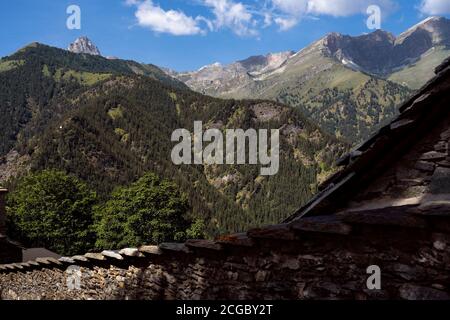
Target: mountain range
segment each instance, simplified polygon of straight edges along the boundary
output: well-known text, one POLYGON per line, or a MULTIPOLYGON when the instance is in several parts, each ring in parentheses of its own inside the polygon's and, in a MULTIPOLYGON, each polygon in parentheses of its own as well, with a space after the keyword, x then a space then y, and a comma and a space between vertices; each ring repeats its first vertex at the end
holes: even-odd
POLYGON ((385 31, 379 30, 372 33, 355 37, 334 33, 328 35, 307 47, 297 52, 290 51, 262 56, 256 56, 227 65, 217 63, 206 66, 197 71, 180 73, 166 71, 172 76, 187 84, 193 90, 216 97, 235 98, 260 98, 278 101, 299 109, 330 132, 351 142, 356 143, 366 138, 376 129, 395 115, 397 106, 432 77, 434 68, 450 55, 450 20, 442 17, 431 17, 414 26, 397 37, 385 31))
POLYGON ((169 76, 156 66, 117 59, 111 60, 83 49, 77 53, 34 43, 0 60, 0 129, 2 136, 0 143, 0 183, 13 190, 18 177, 46 169, 62 170, 83 180, 104 199, 117 187, 132 183, 149 171, 175 182, 188 197, 193 216, 205 220, 210 235, 225 232, 241 231, 249 228, 280 221, 306 202, 317 190, 318 183, 337 170, 333 161, 348 151, 349 145, 328 134, 297 110, 276 102, 265 100, 224 100, 203 95, 190 90, 185 84, 169 76), (194 121, 203 121, 204 129, 253 128, 281 129, 280 171, 277 175, 268 177, 260 176, 260 166, 244 165, 240 166, 224 165, 175 166, 171 161, 172 131, 183 127, 193 132, 194 121))

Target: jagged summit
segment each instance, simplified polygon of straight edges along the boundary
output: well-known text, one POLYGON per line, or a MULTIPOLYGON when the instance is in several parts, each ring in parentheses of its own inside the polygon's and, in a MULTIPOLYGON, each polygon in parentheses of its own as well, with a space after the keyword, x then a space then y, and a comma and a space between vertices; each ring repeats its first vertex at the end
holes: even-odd
POLYGON ((79 53, 94 55, 101 55, 100 51, 99 50, 95 44, 88 38, 86 36, 82 36, 82 37, 77 38, 74 42, 69 45, 68 50, 74 53, 81 54, 79 53))
POLYGON ((425 19, 408 29, 406 32, 413 31, 419 28, 428 26, 428 25, 436 23, 442 23, 446 21, 447 19, 444 17, 437 16, 433 16, 425 19))
MULTIPOLYGON (((450 20, 443 17, 438 17, 434 16, 426 19, 417 24, 401 34, 397 37, 392 33, 382 30, 377 30, 370 33, 357 36, 344 35, 340 33, 333 32, 328 34, 316 43, 305 49, 301 52, 312 52, 315 50, 320 50, 326 55, 336 59, 346 66, 358 71, 362 71, 366 73, 388 78, 391 74, 404 69, 421 60, 428 57, 429 64, 436 67, 445 55, 450 45, 450 20)), ((427 75, 427 78, 417 84, 411 85, 415 88, 419 87, 432 75, 427 75)), ((400 83, 404 83, 403 79, 398 79, 400 83)))
POLYGON ((426 19, 417 24, 398 36, 396 43, 402 43, 409 38, 413 37, 416 39, 422 39, 420 40, 425 41, 431 42, 432 45, 438 45, 442 44, 449 45, 450 21, 444 17, 438 17, 434 16, 426 19))
POLYGON ((397 105, 415 90, 421 88, 433 75, 434 68, 450 55, 450 20, 443 17, 432 17, 424 20, 397 36, 387 31, 382 30, 356 35, 347 35, 335 32, 326 35, 296 53, 290 51, 274 54, 254 56, 223 66, 208 66, 196 71, 170 74, 194 90, 206 94, 218 97, 240 99, 268 99, 280 101, 303 111, 328 130, 351 141, 360 140, 369 136, 369 129, 384 119, 394 115, 397 105), (343 107, 352 104, 351 111, 343 107), (349 103, 348 97, 354 100, 349 103), (357 120, 351 118, 355 115, 357 120))

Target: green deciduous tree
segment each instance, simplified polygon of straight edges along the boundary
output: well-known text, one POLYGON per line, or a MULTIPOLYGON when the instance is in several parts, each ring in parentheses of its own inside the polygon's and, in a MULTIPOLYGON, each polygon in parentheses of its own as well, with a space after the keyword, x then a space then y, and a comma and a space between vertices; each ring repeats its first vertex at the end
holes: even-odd
POLYGON ((190 239, 201 239, 205 238, 206 232, 206 225, 203 219, 196 219, 189 229, 186 232, 186 237, 190 239))
POLYGON ((152 243, 156 244, 166 241, 180 241, 185 239, 190 224, 185 215, 189 208, 187 197, 179 191, 175 184, 166 180, 162 180, 152 173, 148 173, 130 186, 119 188, 113 192, 109 201, 97 208, 96 213, 97 247, 105 249, 119 248, 129 246, 135 246, 152 243))
POLYGON ((9 228, 12 236, 30 247, 44 247, 65 255, 79 253, 89 249, 93 246, 94 234, 92 229, 93 219, 92 209, 97 200, 96 193, 89 190, 87 186, 74 177, 58 171, 48 170, 32 174, 20 180, 16 188, 8 197, 8 218, 9 228))

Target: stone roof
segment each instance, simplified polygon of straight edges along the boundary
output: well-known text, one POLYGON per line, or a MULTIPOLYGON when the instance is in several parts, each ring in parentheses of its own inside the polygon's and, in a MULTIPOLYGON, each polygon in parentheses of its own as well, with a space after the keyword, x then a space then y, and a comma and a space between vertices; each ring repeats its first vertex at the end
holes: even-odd
POLYGON ((61 256, 45 248, 28 248, 22 250, 23 256, 23 262, 32 261, 42 257, 49 257, 59 259, 61 256))
POLYGON ((401 235, 407 232, 420 232, 432 227, 436 232, 450 233, 450 218, 443 224, 441 219, 437 224, 434 216, 429 214, 421 216, 414 213, 404 212, 392 212, 388 215, 370 212, 365 213, 311 217, 307 217, 289 222, 251 230, 247 232, 227 235, 219 237, 214 240, 189 240, 184 243, 163 243, 157 246, 152 245, 135 248, 127 248, 120 250, 108 250, 69 257, 53 258, 38 258, 34 261, 0 265, 0 274, 15 272, 23 272, 54 268, 64 269, 70 266, 75 265, 89 268, 102 267, 109 265, 118 265, 125 268, 132 265, 144 265, 148 263, 156 263, 160 261, 177 261, 181 255, 188 257, 201 257, 213 260, 219 256, 231 256, 261 249, 266 245, 277 243, 284 243, 283 246, 290 242, 299 246, 307 247, 316 241, 328 239, 332 243, 340 243, 344 237, 351 239, 359 239, 363 231, 372 228, 376 230, 380 228, 389 228, 390 234, 401 235))
POLYGON ((380 172, 391 164, 393 160, 398 158, 414 145, 419 138, 427 133, 433 125, 449 114, 450 109, 448 105, 450 98, 450 57, 435 69, 436 76, 432 79, 420 90, 399 108, 400 115, 383 127, 370 138, 358 146, 347 155, 339 160, 337 164, 343 169, 331 177, 319 187, 320 192, 303 207, 290 216, 285 222, 289 222, 307 216, 313 216, 334 214, 339 204, 344 204, 354 196, 354 190, 368 185, 378 176, 380 172))

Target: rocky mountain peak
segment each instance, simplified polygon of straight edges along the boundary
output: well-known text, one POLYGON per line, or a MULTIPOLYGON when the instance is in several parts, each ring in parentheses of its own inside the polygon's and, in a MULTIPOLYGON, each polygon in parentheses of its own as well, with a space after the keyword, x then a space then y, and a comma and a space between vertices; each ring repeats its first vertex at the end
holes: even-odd
POLYGON ((414 26, 410 28, 399 36, 396 40, 397 44, 401 44, 410 39, 415 39, 415 41, 421 40, 431 42, 432 45, 450 45, 450 41, 449 37, 450 31, 450 21, 444 17, 437 17, 433 16, 422 21, 414 26))
POLYGON ((382 41, 380 42, 386 41, 392 43, 394 43, 396 38, 392 33, 379 29, 365 36, 362 37, 366 37, 364 38, 374 41, 382 41))
MULTIPOLYGON (((387 79, 394 74, 412 66, 423 59, 425 64, 430 64, 434 67, 449 55, 445 53, 450 51, 450 20, 443 17, 431 17, 422 21, 397 37, 392 33, 381 30, 355 36, 341 34, 336 32, 330 33, 296 53, 289 51, 252 56, 246 59, 223 65, 218 64, 208 65, 196 71, 181 73, 166 71, 172 76, 182 81, 195 91, 217 96, 232 96, 232 93, 250 92, 265 81, 271 86, 275 83, 275 79, 281 83, 288 82, 290 78, 297 75, 295 70, 299 69, 303 76, 302 80, 312 78, 316 74, 329 69, 331 64, 337 63, 355 71, 387 79)), ((417 77, 420 81, 410 86, 414 87, 422 85, 422 80, 428 80, 433 75, 425 75, 417 77)), ((405 85, 405 78, 402 74, 395 82, 405 85)))
POLYGON ((73 43, 69 44, 68 50, 74 53, 80 54, 101 55, 100 51, 97 47, 90 39, 85 36, 77 38, 73 43))
POLYGON ((332 32, 328 34, 323 38, 326 40, 334 40, 339 39, 343 37, 343 34, 336 32, 332 32))
POLYGON ((397 37, 390 33, 382 30, 377 30, 368 34, 364 34, 359 36, 350 36, 337 33, 332 33, 323 38, 321 44, 325 55, 335 58, 345 65, 354 69, 363 71, 381 76, 391 73, 395 69, 401 68, 405 65, 418 60, 421 56, 434 47, 439 46, 450 47, 450 20, 443 17, 431 17, 422 21, 397 37))
POLYGON ((291 51, 286 51, 284 52, 274 53, 270 53, 266 55, 253 56, 244 60, 238 61, 237 63, 244 68, 246 72, 253 73, 263 73, 275 69, 279 67, 289 59, 295 52, 291 51))
POLYGON ((267 55, 267 60, 269 64, 281 64, 291 57, 291 56, 295 54, 295 52, 293 51, 283 51, 285 52, 276 53, 272 53, 267 55))
POLYGON ((409 29, 414 29, 421 28, 433 25, 445 23, 448 20, 444 17, 437 16, 433 16, 428 18, 427 18, 411 28, 409 29))

